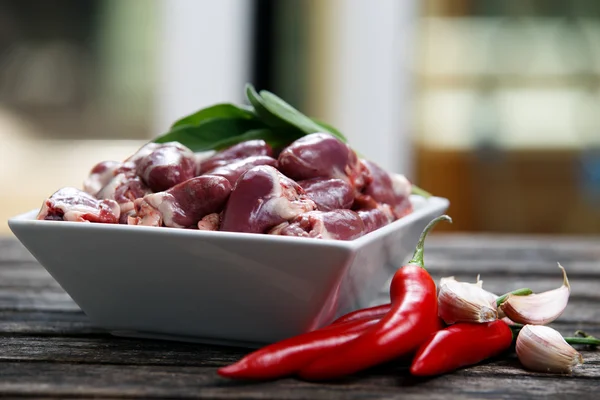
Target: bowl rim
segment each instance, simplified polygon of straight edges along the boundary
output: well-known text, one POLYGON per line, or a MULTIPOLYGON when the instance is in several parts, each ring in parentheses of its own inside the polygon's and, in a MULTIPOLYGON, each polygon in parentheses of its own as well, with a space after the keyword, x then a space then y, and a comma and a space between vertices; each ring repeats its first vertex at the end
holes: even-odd
POLYGON ((432 212, 447 210, 450 202, 445 198, 433 196, 426 199, 416 195, 411 195, 410 199, 413 205, 418 204, 413 212, 389 224, 356 239, 348 241, 331 239, 322 239, 237 232, 206 231, 178 228, 160 228, 145 226, 133 226, 122 224, 83 223, 82 222, 38 220, 34 219, 40 209, 34 209, 8 219, 8 225, 15 234, 13 227, 25 227, 43 230, 47 229, 52 230, 56 228, 63 229, 79 229, 94 230, 101 232, 105 230, 109 231, 135 231, 142 235, 162 235, 167 234, 175 237, 180 236, 206 238, 236 239, 241 240, 261 242, 269 241, 274 243, 279 242, 335 247, 350 249, 355 249, 368 243, 376 241, 399 228, 409 225, 415 221, 432 212))

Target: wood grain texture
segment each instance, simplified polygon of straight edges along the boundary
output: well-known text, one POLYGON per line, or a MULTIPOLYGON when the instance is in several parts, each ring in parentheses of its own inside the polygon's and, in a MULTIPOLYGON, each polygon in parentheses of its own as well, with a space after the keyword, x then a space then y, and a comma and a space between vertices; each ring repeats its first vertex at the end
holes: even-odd
MULTIPOLYGON (((250 351, 242 348, 171 342, 116 338, 100 332, 84 335, 62 335, 58 336, 38 335, 0 335, 0 347, 3 351, 0 355, 0 362, 5 361, 59 362, 85 364, 146 365, 167 365, 217 367, 222 366, 233 361, 250 351)), ((572 335, 575 330, 582 329, 593 335, 600 335, 600 327, 582 323, 577 325, 567 324, 553 324, 555 328, 565 335, 572 335)), ((590 351, 586 353, 586 365, 579 372, 584 371, 600 364, 600 352, 590 351)), ((587 350, 587 346, 578 346, 583 351, 587 350)))
MULTIPOLYGON (((264 383, 239 383, 220 378, 215 372, 218 367, 237 360, 246 353, 246 349, 183 343, 117 338, 93 326, 72 300, 22 246, 12 239, 0 239, 0 397, 65 398, 158 398, 343 399, 400 398, 429 399, 473 399, 594 398, 600 389, 600 350, 580 347, 586 362, 570 376, 547 375, 523 370, 513 353, 445 376, 419 380, 410 376, 405 361, 396 361, 335 382, 315 384, 295 379, 286 379, 264 383)), ((480 273, 486 289, 500 293, 519 287, 530 287, 537 292, 561 285, 561 276, 556 264, 558 260, 567 268, 572 286, 571 300, 566 312, 552 325, 565 335, 581 328, 595 335, 600 335, 600 238, 549 238, 455 235, 432 236, 427 245, 425 261, 434 279, 454 275, 458 279, 474 281, 480 273)), ((377 302, 385 302, 388 295, 383 291, 377 302)))

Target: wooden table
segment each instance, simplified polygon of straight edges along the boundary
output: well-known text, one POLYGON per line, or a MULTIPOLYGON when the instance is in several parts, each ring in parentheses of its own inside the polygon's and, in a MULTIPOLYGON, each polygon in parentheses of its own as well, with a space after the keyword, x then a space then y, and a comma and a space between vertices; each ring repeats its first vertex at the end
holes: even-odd
MULTIPOLYGON (((527 372, 521 368, 514 354, 434 379, 417 379, 408 375, 406 364, 394 362, 334 383, 315 384, 292 379, 263 383, 242 383, 229 381, 216 375, 216 368, 236 360, 246 353, 244 349, 180 343, 116 338, 90 325, 89 320, 69 297, 15 239, 0 239, 0 396, 29 397, 126 398, 179 397, 287 399, 357 399, 402 397, 432 399, 443 398, 527 398, 552 395, 572 399, 600 398, 600 350, 581 349, 586 362, 570 377, 527 372)), ((455 275, 457 279, 473 281, 480 272, 486 288, 499 294, 513 288, 529 286, 537 292, 560 286, 561 274, 556 265, 557 260, 567 268, 572 286, 571 302, 563 316, 552 325, 566 335, 580 328, 600 337, 600 238, 577 239, 455 235, 449 236, 432 236, 428 242, 425 259, 436 280, 443 276, 455 275)))

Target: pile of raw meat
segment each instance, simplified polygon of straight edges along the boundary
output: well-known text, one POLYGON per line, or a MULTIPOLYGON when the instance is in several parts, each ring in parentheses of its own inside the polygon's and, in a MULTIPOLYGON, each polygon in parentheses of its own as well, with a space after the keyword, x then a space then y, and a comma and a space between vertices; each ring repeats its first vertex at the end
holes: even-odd
POLYGON ((243 142, 206 158, 175 142, 162 144, 149 143, 123 162, 105 161, 95 166, 84 184, 84 191, 69 187, 61 189, 45 201, 38 215, 38 219, 122 224, 270 234, 344 240, 352 240, 383 226, 413 211, 409 199, 411 184, 404 176, 388 173, 372 162, 360 159, 350 147, 329 134, 314 133, 295 141, 276 155, 268 144, 260 139, 243 142))

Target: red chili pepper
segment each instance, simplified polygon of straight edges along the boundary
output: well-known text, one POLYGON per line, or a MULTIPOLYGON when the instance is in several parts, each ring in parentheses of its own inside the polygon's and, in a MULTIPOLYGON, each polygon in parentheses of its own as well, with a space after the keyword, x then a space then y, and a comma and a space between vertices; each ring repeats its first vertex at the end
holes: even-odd
POLYGON ((380 318, 387 314, 391 308, 391 304, 388 303, 380 305, 362 309, 351 312, 340 317, 330 324, 329 326, 335 325, 341 323, 363 319, 367 319, 380 318))
POLYGON ((340 324, 328 329, 322 329, 310 332, 269 345, 246 356, 236 363, 219 369, 217 373, 226 377, 240 379, 274 379, 290 375, 295 373, 319 356, 326 354, 333 349, 358 337, 368 328, 378 322, 378 319, 363 319, 340 324))
POLYGON ((423 259, 424 243, 426 236, 436 223, 442 220, 451 221, 449 217, 445 215, 435 219, 429 223, 422 233, 411 261, 396 272, 390 285, 391 309, 380 321, 354 340, 327 354, 318 358, 300 370, 299 376, 311 380, 319 380, 335 378, 356 372, 413 352, 434 332, 439 329, 439 320, 437 314, 437 306, 436 285, 425 269, 423 259))
POLYGON ((510 327, 502 319, 487 323, 458 323, 435 333, 421 346, 412 363, 410 371, 413 375, 422 376, 437 375, 453 371, 462 367, 472 365, 501 353, 510 347, 513 337, 510 327))

